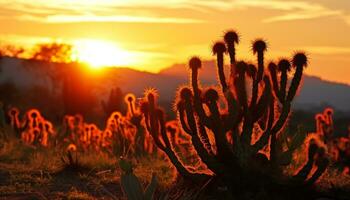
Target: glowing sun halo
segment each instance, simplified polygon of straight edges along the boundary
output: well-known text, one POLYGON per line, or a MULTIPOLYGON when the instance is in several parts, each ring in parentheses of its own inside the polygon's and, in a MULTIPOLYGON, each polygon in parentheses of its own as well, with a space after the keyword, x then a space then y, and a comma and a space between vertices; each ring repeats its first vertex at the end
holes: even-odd
POLYGON ((130 53, 120 48, 116 44, 109 42, 105 41, 93 40, 81 40, 74 43, 75 52, 75 56, 78 61, 86 63, 92 68, 96 69, 107 66, 125 66, 131 64, 132 57, 130 53))

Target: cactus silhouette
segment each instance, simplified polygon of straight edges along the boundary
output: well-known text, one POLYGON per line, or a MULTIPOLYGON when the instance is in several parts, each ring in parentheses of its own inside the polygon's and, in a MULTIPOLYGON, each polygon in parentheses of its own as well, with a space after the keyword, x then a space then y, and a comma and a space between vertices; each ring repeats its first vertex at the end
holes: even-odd
POLYGON ((142 123, 141 122, 143 118, 143 117, 138 107, 137 108, 135 104, 136 99, 134 95, 132 94, 127 94, 125 97, 125 101, 128 106, 128 111, 127 118, 130 122, 131 124, 135 126, 136 130, 134 141, 135 141, 135 152, 140 154, 141 155, 145 154, 146 153, 144 145, 145 141, 145 134, 146 132, 144 127, 142 123))
POLYGON ((122 157, 121 157, 119 161, 119 165, 122 170, 122 173, 120 182, 123 190, 126 195, 128 200, 149 200, 153 199, 153 195, 157 186, 158 182, 155 174, 153 172, 152 177, 150 184, 149 184, 144 191, 142 188, 142 186, 138 178, 134 175, 133 170, 132 164, 128 161, 122 157))
MULTIPOLYGON (((267 45, 265 41, 260 39, 255 40, 252 45, 253 52, 257 57, 257 66, 243 61, 236 61, 235 45, 239 40, 237 33, 229 30, 224 37, 225 43, 219 41, 213 45, 212 51, 215 56, 216 54, 218 77, 222 92, 220 92, 213 88, 201 88, 199 81, 199 70, 203 67, 201 61, 198 57, 191 58, 188 65, 191 73, 190 86, 181 88, 176 99, 176 109, 181 127, 191 138, 192 145, 200 159, 215 176, 222 179, 229 187, 233 185, 241 187, 257 184, 270 180, 274 184, 286 183, 300 185, 314 183, 324 172, 328 164, 328 160, 325 155, 324 149, 312 141, 309 146, 308 159, 304 166, 291 177, 283 173, 284 166, 289 165, 292 161, 294 151, 304 143, 305 133, 296 133, 290 136, 283 131, 291 111, 292 102, 300 86, 303 70, 307 65, 307 56, 301 52, 296 52, 291 60, 281 59, 276 66, 272 61, 265 70, 264 55, 267 50, 267 45), (224 71, 224 56, 227 51, 230 57, 231 68, 230 81, 227 81, 224 71), (208 143, 209 133, 215 135, 213 144, 208 143), (296 70, 288 82, 288 76, 292 67, 296 70), (254 142, 252 140, 252 135, 258 135, 254 142), (283 140, 288 136, 288 144, 283 140), (249 89, 248 81, 252 83, 249 89)), ((183 177, 195 180, 200 180, 211 177, 212 175, 189 170, 189 167, 184 165, 176 154, 165 131, 165 124, 164 113, 156 104, 158 94, 153 91, 145 94, 141 109, 145 117, 146 127, 159 149, 166 153, 169 159, 183 177)))

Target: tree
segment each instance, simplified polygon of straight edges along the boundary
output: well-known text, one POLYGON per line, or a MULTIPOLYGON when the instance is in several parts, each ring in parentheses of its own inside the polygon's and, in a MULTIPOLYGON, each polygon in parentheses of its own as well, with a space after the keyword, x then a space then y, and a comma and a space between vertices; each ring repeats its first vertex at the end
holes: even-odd
POLYGON ((0 48, 0 57, 6 56, 11 57, 20 57, 25 51, 25 49, 24 48, 12 45, 1 45, 0 48))
POLYGON ((61 43, 53 42, 55 43, 47 43, 37 44, 36 48, 32 56, 32 59, 39 60, 41 60, 50 62, 54 62, 63 63, 72 62, 72 51, 73 47, 69 44, 61 43))

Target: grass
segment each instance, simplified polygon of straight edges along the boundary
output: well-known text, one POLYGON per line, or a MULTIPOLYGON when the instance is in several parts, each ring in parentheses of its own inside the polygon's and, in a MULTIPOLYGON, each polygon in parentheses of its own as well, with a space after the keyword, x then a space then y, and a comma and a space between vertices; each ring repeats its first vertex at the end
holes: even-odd
MULTIPOLYGON (((14 138, 10 138, 6 140, 0 140, 0 200, 4 197, 9 199, 16 198, 20 199, 25 197, 31 199, 124 199, 119 180, 121 171, 117 164, 117 158, 103 153, 92 152, 84 153, 77 153, 78 161, 78 170, 69 170, 69 167, 61 161, 61 157, 66 155, 61 150, 53 148, 47 149, 35 148, 24 144, 20 141, 14 138)), ((137 159, 133 158, 132 161, 135 168, 135 173, 140 179, 143 184, 147 185, 151 178, 152 172, 156 172, 158 177, 159 182, 158 193, 164 191, 170 186, 174 179, 174 172, 168 163, 165 158, 151 157, 145 157, 137 159)), ((75 159, 75 152, 73 156, 75 159)))
MULTIPOLYGON (((79 199, 83 200, 94 199, 125 199, 120 184, 120 177, 121 171, 117 163, 117 157, 102 153, 93 152, 77 153, 72 154, 73 159, 77 158, 76 168, 72 170, 67 163, 62 163, 62 157, 66 157, 66 153, 58 148, 38 148, 23 144, 20 140, 10 137, 6 139, 0 139, 0 198, 15 199, 79 199)), ((144 187, 151 181, 152 172, 156 172, 159 183, 156 193, 156 199, 179 199, 183 200, 196 199, 224 199, 231 198, 220 185, 213 181, 195 185, 191 183, 185 182, 176 176, 175 169, 168 162, 164 155, 135 158, 131 158, 134 168, 134 172, 139 178, 144 187)), ((336 167, 331 166, 319 180, 317 186, 322 196, 329 197, 339 197, 339 199, 350 199, 350 176, 337 171, 336 167)), ((261 191, 255 194, 242 192, 241 198, 250 199, 264 199, 267 192, 261 191)), ((306 158, 299 158, 289 167, 292 169, 300 165, 306 158)), ((276 198, 283 199, 282 197, 277 195, 276 198)))

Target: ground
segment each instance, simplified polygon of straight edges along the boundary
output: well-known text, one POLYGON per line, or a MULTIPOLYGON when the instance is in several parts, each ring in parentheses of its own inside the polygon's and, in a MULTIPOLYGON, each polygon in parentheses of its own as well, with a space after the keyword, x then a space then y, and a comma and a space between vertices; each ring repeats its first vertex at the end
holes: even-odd
MULTIPOLYGON (((125 199, 121 188, 119 179, 121 171, 117 163, 117 157, 102 153, 90 152, 77 154, 79 165, 77 170, 70 169, 60 158, 65 158, 66 154, 52 149, 34 149, 34 147, 24 145, 19 141, 13 140, 8 143, 2 143, 0 154, 0 199, 125 199)), ((174 179, 173 167, 172 169, 164 157, 152 156, 151 157, 131 158, 135 167, 134 172, 138 177, 145 187, 151 178, 152 172, 156 172, 159 181, 159 185, 156 191, 164 191, 174 179)), ((73 156, 75 159, 75 152, 73 156)))
MULTIPOLYGON (((0 199, 113 199, 126 199, 121 188, 120 181, 121 170, 118 165, 118 156, 95 152, 73 153, 73 158, 78 160, 77 168, 72 167, 68 164, 64 164, 62 158, 67 160, 67 154, 59 148, 37 148, 32 146, 24 145, 19 139, 13 139, 0 142, 0 199)), ((185 183, 179 179, 164 155, 155 155, 153 156, 131 157, 134 168, 134 172, 140 180, 144 187, 150 182, 152 173, 156 172, 159 183, 155 195, 155 199, 226 199, 225 188, 217 185, 214 180, 210 180, 201 184, 185 183)), ((320 191, 317 197, 327 197, 331 199, 350 199, 350 176, 339 172, 336 168, 331 166, 317 183, 316 188, 320 191)), ((275 193, 271 195, 262 190, 254 190, 259 192, 241 191, 239 197, 232 199, 263 199, 267 196, 271 199, 289 199, 281 194, 275 193)))

